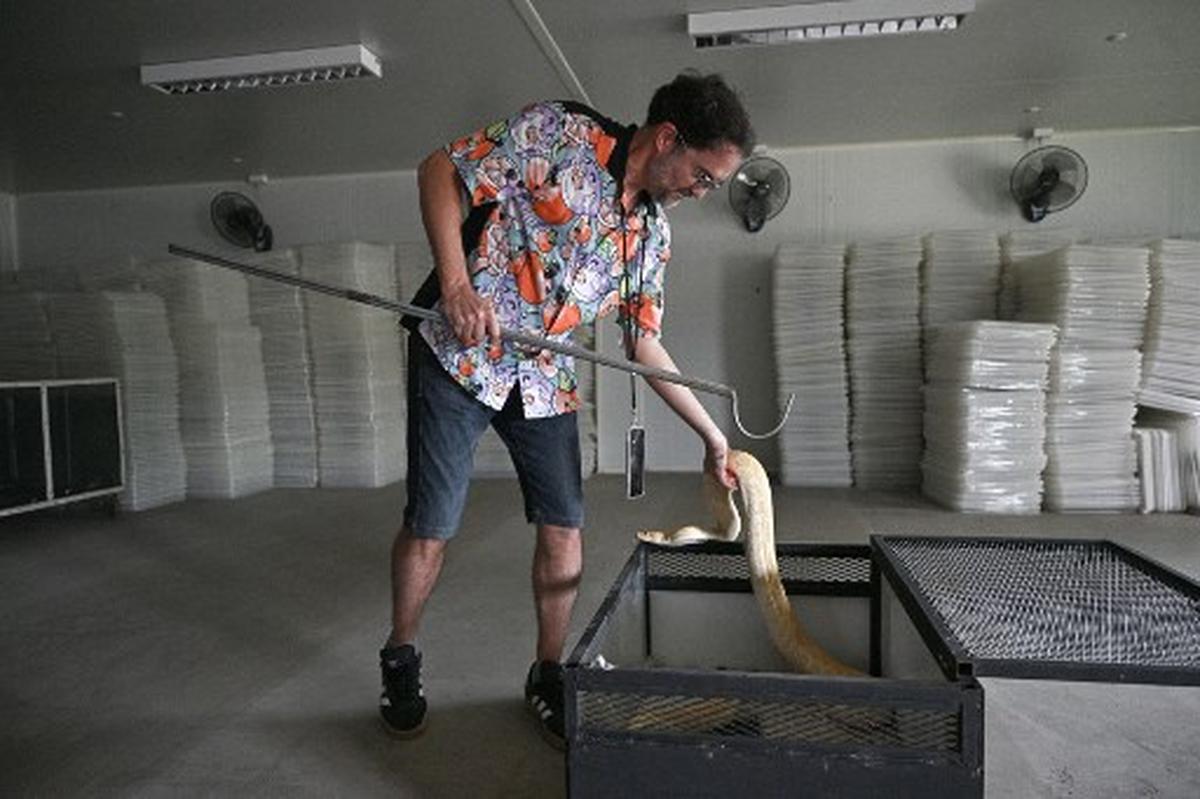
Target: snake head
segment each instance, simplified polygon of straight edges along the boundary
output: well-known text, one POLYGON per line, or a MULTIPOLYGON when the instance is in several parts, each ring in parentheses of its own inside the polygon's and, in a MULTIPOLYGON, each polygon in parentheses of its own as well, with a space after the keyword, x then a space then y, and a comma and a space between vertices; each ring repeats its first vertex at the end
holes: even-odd
POLYGON ((669 545, 671 542, 668 534, 662 531, 640 530, 635 534, 639 540, 646 543, 662 545, 669 545))

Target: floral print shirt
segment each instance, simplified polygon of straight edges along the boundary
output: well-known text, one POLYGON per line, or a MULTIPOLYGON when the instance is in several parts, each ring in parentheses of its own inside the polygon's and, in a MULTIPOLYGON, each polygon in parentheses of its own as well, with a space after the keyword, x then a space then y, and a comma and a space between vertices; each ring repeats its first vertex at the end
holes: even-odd
MULTIPOLYGON (((576 327, 616 311, 623 328, 638 336, 659 336, 662 325, 664 268, 670 256, 670 227, 661 205, 642 194, 635 209, 623 214, 619 201, 629 143, 636 126, 622 127, 577 102, 547 102, 528 106, 511 119, 501 121, 449 144, 446 149, 464 184, 472 208, 462 228, 468 268, 475 291, 493 302, 500 326, 566 342, 576 327)), ((462 346, 447 322, 426 320, 418 328, 445 369, 478 400, 499 411, 519 381, 525 418, 542 418, 574 411, 579 407, 573 358, 545 350, 534 352, 505 343, 504 348, 462 346)))

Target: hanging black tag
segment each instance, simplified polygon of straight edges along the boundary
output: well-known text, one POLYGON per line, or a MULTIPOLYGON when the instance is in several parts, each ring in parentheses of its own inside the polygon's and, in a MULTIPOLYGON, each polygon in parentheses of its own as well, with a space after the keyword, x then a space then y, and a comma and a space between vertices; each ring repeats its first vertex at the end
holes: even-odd
POLYGON ((629 427, 626 445, 626 482, 627 498, 634 499, 643 496, 645 492, 645 429, 636 425, 629 427))

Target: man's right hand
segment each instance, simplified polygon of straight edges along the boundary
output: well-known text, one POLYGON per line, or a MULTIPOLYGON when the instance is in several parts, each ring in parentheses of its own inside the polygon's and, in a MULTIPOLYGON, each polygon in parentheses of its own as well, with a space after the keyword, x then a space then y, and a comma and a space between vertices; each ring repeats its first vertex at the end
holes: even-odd
POLYGON ((487 338, 493 347, 498 346, 500 342, 500 327, 492 304, 480 296, 469 283, 464 282, 452 289, 443 292, 442 303, 442 310, 456 336, 465 346, 478 346, 487 338))

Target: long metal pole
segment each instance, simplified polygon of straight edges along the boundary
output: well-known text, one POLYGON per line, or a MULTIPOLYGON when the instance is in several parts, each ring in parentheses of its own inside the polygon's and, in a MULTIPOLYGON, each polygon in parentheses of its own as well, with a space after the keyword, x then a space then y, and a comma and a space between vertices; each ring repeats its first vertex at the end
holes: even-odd
MULTIPOLYGON (((778 433, 787 419, 794 397, 789 397, 782 419, 771 431, 759 434, 749 432, 741 423, 736 390, 727 385, 608 356, 579 346, 501 327, 501 338, 532 349, 544 349, 594 362, 615 369, 688 387, 696 390, 729 398, 732 402, 735 423, 743 434, 754 439, 768 438, 778 433)), ((172 254, 266 279, 412 317, 437 321, 443 316, 437 311, 395 301, 376 295, 336 286, 248 264, 169 243, 168 251, 172 254)))

